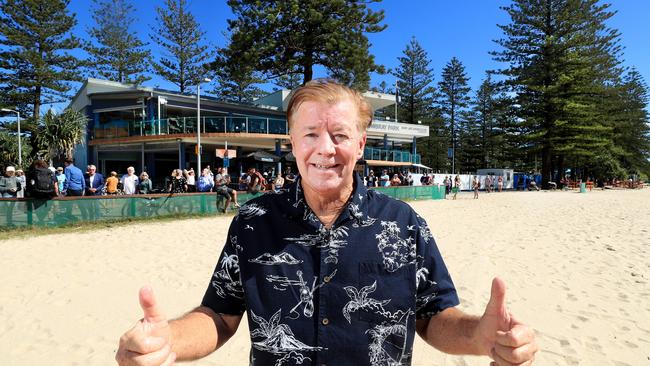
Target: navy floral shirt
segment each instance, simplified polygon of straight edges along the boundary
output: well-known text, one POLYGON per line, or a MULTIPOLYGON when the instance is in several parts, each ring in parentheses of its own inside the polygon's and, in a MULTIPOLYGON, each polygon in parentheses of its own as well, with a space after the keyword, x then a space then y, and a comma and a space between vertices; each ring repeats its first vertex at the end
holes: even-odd
POLYGON ((325 228, 305 202, 299 180, 287 190, 266 194, 249 201, 242 207, 230 226, 228 238, 202 302, 217 313, 242 314, 247 310, 252 346, 250 357, 252 365, 410 365, 415 332, 415 320, 430 317, 443 310, 459 303, 455 288, 426 222, 405 203, 364 187, 362 180, 355 173, 355 189, 345 209, 331 228, 325 228))

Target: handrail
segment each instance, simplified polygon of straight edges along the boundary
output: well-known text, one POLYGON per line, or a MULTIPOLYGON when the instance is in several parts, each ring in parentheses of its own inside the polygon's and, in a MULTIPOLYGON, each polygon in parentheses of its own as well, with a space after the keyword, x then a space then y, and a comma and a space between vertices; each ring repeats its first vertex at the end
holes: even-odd
MULTIPOLYGON (((156 135, 167 135, 196 133, 196 117, 169 117, 164 119, 152 119, 140 121, 113 121, 96 126, 90 131, 94 140, 124 137, 156 135)), ((203 133, 238 133, 279 134, 284 135, 288 134, 286 119, 250 116, 202 116, 201 121, 203 133)))

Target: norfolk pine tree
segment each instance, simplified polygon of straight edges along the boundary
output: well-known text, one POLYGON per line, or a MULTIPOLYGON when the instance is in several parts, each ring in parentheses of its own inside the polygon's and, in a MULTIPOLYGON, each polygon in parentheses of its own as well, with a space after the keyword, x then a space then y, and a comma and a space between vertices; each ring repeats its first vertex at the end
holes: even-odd
POLYGON ((355 1, 351 0, 293 0, 281 1, 229 0, 228 4, 231 8, 235 18, 228 21, 231 41, 224 56, 234 63, 249 65, 255 70, 263 73, 267 79, 276 79, 300 71, 303 84, 313 79, 314 67, 318 65, 322 66, 334 77, 360 90, 367 90, 369 83, 369 72, 384 70, 375 64, 373 55, 368 52, 370 45, 365 33, 374 33, 382 31, 386 26, 380 24, 384 17, 383 11, 373 11, 368 5, 382 0, 355 1))
POLYGON ((434 107, 435 89, 433 85, 434 75, 433 70, 430 66, 431 62, 426 52, 415 38, 411 38, 403 51, 403 55, 397 58, 400 63, 393 73, 397 80, 397 87, 399 91, 398 113, 400 122, 413 123, 420 121, 429 126, 430 136, 418 142, 419 150, 423 163, 431 167, 436 171, 442 171, 447 169, 446 154, 445 133, 439 113, 434 107))
POLYGON ((475 141, 475 146, 471 146, 469 159, 472 163, 473 169, 494 168, 504 168, 514 166, 507 157, 516 155, 517 151, 513 151, 508 147, 516 138, 516 133, 508 133, 514 126, 511 118, 512 100, 505 94, 502 86, 498 83, 493 81, 489 73, 481 84, 472 102, 471 121, 471 132, 475 135, 470 138, 475 141))
POLYGON ((67 93, 71 88, 69 81, 81 81, 80 67, 83 63, 69 52, 80 47, 80 41, 69 33, 76 24, 75 14, 69 14, 67 10, 68 0, 0 0, 0 45, 4 46, 0 54, 0 85, 5 105, 18 109, 25 118, 21 126, 24 132, 31 137, 28 141, 31 145, 32 158, 41 152, 37 137, 42 104, 61 102, 67 99, 67 93))
POLYGON ((146 44, 140 40, 135 32, 129 31, 135 19, 130 15, 134 13, 133 5, 127 0, 93 0, 95 6, 92 12, 92 17, 95 22, 95 26, 87 31, 92 40, 86 43, 85 48, 90 55, 90 62, 92 69, 90 75, 122 83, 132 83, 139 84, 151 78, 143 75, 148 72, 150 55, 150 51, 144 48, 146 44))
POLYGON ((541 154, 542 186, 547 187, 549 181, 560 179, 566 165, 582 164, 595 156, 595 152, 607 146, 611 130, 603 101, 608 98, 608 87, 620 72, 618 68, 620 48, 617 44, 619 35, 617 31, 607 28, 603 23, 615 14, 607 10, 609 5, 600 5, 597 0, 537 1, 515 0, 513 4, 502 8, 509 14, 512 23, 500 26, 506 37, 496 41, 503 49, 492 53, 494 60, 509 64, 509 68, 498 71, 507 78, 507 83, 517 95, 518 117, 522 119, 528 148, 541 154))
POLYGON ((650 119, 648 115, 648 87, 640 73, 633 67, 622 79, 620 85, 617 89, 619 94, 617 99, 619 108, 616 115, 617 119, 614 123, 614 130, 613 145, 618 148, 618 159, 622 167, 632 174, 643 174, 647 177, 650 176, 650 119))
POLYGON ((399 121, 409 123, 416 123, 426 117, 430 116, 434 100, 435 89, 432 85, 434 78, 433 73, 433 69, 429 66, 431 62, 426 52, 415 38, 412 38, 407 45, 403 52, 403 56, 397 57, 400 63, 393 73, 397 80, 397 87, 399 90, 400 99, 398 107, 399 121))
POLYGON ((454 56, 446 65, 442 72, 442 78, 438 85, 439 92, 438 103, 444 120, 450 131, 450 146, 452 149, 452 174, 462 170, 463 156, 463 133, 467 128, 467 120, 466 110, 469 105, 470 98, 469 96, 470 88, 467 84, 469 79, 466 74, 464 65, 454 56))
POLYGON ((157 28, 149 37, 162 48, 162 55, 157 62, 152 62, 152 66, 158 75, 178 86, 181 93, 187 92, 189 87, 196 86, 203 78, 207 72, 208 66, 206 65, 209 58, 208 46, 203 44, 203 39, 205 32, 200 30, 199 25, 187 7, 186 0, 165 0, 165 8, 157 7, 157 28))
POLYGON ((244 65, 232 63, 220 56, 211 64, 211 68, 216 77, 216 81, 217 87, 211 92, 216 96, 225 101, 243 104, 250 104, 256 99, 267 94, 256 84, 261 84, 265 81, 259 76, 259 72, 252 70, 249 65, 244 65))

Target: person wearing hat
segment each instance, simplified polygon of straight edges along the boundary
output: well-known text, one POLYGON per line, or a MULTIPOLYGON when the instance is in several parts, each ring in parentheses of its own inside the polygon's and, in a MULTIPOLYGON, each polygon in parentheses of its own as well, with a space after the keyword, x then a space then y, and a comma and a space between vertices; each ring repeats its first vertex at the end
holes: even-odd
POLYGON ((16 172, 16 177, 20 184, 22 188, 21 190, 17 192, 17 197, 20 198, 24 198, 25 195, 26 179, 24 172, 22 169, 17 169, 16 172))
POLYGON ((22 190, 20 182, 15 175, 16 170, 14 166, 8 166, 5 171, 5 176, 0 178, 0 194, 2 198, 16 198, 18 192, 22 190))

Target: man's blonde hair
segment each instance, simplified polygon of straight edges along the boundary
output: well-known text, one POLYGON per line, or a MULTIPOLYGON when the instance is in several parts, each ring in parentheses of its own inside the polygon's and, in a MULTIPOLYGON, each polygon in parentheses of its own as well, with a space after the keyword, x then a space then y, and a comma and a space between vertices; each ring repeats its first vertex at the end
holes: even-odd
POLYGON ((289 129, 292 127, 294 115, 302 104, 306 102, 318 102, 332 105, 345 100, 349 100, 357 107, 358 113, 358 120, 356 122, 361 132, 365 132, 372 122, 373 111, 371 106, 359 92, 344 85, 332 79, 315 79, 308 82, 305 85, 298 88, 293 91, 287 110, 287 118, 289 129))

